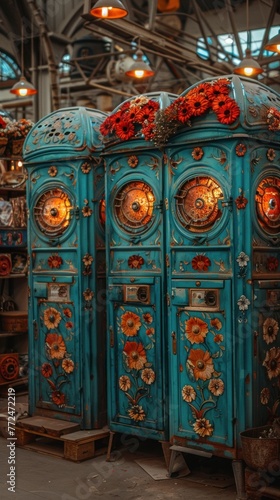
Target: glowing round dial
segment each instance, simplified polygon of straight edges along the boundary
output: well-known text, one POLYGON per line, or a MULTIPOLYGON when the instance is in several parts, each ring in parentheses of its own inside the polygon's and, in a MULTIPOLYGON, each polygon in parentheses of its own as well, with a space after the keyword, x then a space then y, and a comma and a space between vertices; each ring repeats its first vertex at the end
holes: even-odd
POLYGON ((218 206, 218 200, 223 198, 223 193, 221 188, 217 181, 210 177, 204 176, 190 179, 182 185, 175 196, 176 211, 178 219, 182 226, 193 232, 201 232, 208 231, 221 216, 221 211, 218 206))
POLYGON ((256 205, 256 209, 259 223, 263 229, 269 233, 274 234, 279 232, 280 228, 280 178, 272 176, 271 177, 267 177, 262 180, 257 187, 255 199, 256 205))
POLYGON ((137 230, 141 231, 146 229, 152 221, 153 215, 155 197, 151 187, 147 184, 141 181, 137 181, 128 183, 118 191, 114 200, 114 207, 115 213, 118 223, 128 231, 137 230))
POLYGON ((44 192, 39 198, 34 208, 34 217, 40 229, 44 234, 52 236, 61 234, 68 228, 70 221, 70 210, 72 207, 71 201, 68 195, 62 189, 56 188, 44 192))

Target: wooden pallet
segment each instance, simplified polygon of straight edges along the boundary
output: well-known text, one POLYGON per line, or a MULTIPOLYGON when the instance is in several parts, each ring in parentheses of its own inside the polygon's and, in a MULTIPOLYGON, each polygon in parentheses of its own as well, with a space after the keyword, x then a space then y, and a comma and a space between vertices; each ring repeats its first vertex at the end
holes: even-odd
POLYGON ((24 448, 78 462, 93 458, 105 452, 107 448, 102 446, 106 438, 109 438, 110 432, 107 426, 101 429, 89 430, 80 430, 79 424, 69 422, 62 420, 36 416, 18 420, 16 427, 16 445, 24 448))

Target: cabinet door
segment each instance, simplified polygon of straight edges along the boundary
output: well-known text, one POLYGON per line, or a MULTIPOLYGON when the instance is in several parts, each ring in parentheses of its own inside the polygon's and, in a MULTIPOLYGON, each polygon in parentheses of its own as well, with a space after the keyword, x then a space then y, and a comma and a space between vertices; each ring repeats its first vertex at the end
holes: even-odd
POLYGON ((69 277, 64 279, 60 277, 60 282, 52 283, 34 282, 34 318, 33 333, 34 365, 35 377, 32 377, 34 381, 34 403, 36 408, 52 410, 73 414, 80 414, 81 408, 81 343, 78 318, 75 313, 75 300, 76 286, 71 284, 69 277), (48 298, 40 299, 40 295, 48 298))
POLYGON ((170 421, 172 438, 177 437, 182 438, 186 441, 191 440, 193 447, 195 442, 202 443, 204 448, 211 444, 216 443, 220 445, 233 446, 233 358, 231 314, 231 281, 214 280, 201 281, 198 289, 197 282, 190 280, 173 280, 172 285, 171 324, 172 330, 170 337, 171 383, 171 403, 172 417, 170 421))
POLYGON ((116 278, 115 280, 109 278, 109 363, 111 368, 109 386, 109 415, 111 428, 132 434, 155 438, 162 438, 164 426, 164 403, 165 395, 164 390, 165 384, 163 378, 164 361, 162 340, 161 315, 160 299, 161 295, 161 278, 136 278, 134 283, 116 278))

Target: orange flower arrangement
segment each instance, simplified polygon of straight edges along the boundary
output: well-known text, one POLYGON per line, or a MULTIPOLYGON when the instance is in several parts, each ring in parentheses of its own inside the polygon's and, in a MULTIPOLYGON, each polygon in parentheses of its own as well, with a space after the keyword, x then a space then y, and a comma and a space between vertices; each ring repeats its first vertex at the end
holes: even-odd
POLYGON ((275 108, 276 107, 270 107, 267 113, 267 117, 268 129, 272 131, 275 131, 280 130, 280 111, 275 108))

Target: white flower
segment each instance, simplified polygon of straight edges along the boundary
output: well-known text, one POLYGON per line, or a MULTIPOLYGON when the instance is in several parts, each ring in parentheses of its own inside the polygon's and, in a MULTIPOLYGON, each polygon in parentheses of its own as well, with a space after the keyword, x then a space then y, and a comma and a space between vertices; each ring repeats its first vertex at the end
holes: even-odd
POLYGON ((237 302, 238 306, 239 306, 239 310, 245 311, 243 310, 248 310, 248 306, 250 305, 250 301, 243 295, 242 294, 237 302))
POLYGON ((240 252, 240 253, 236 260, 238 263, 240 267, 242 267, 247 266, 247 262, 249 262, 249 256, 244 253, 245 252, 240 252))

